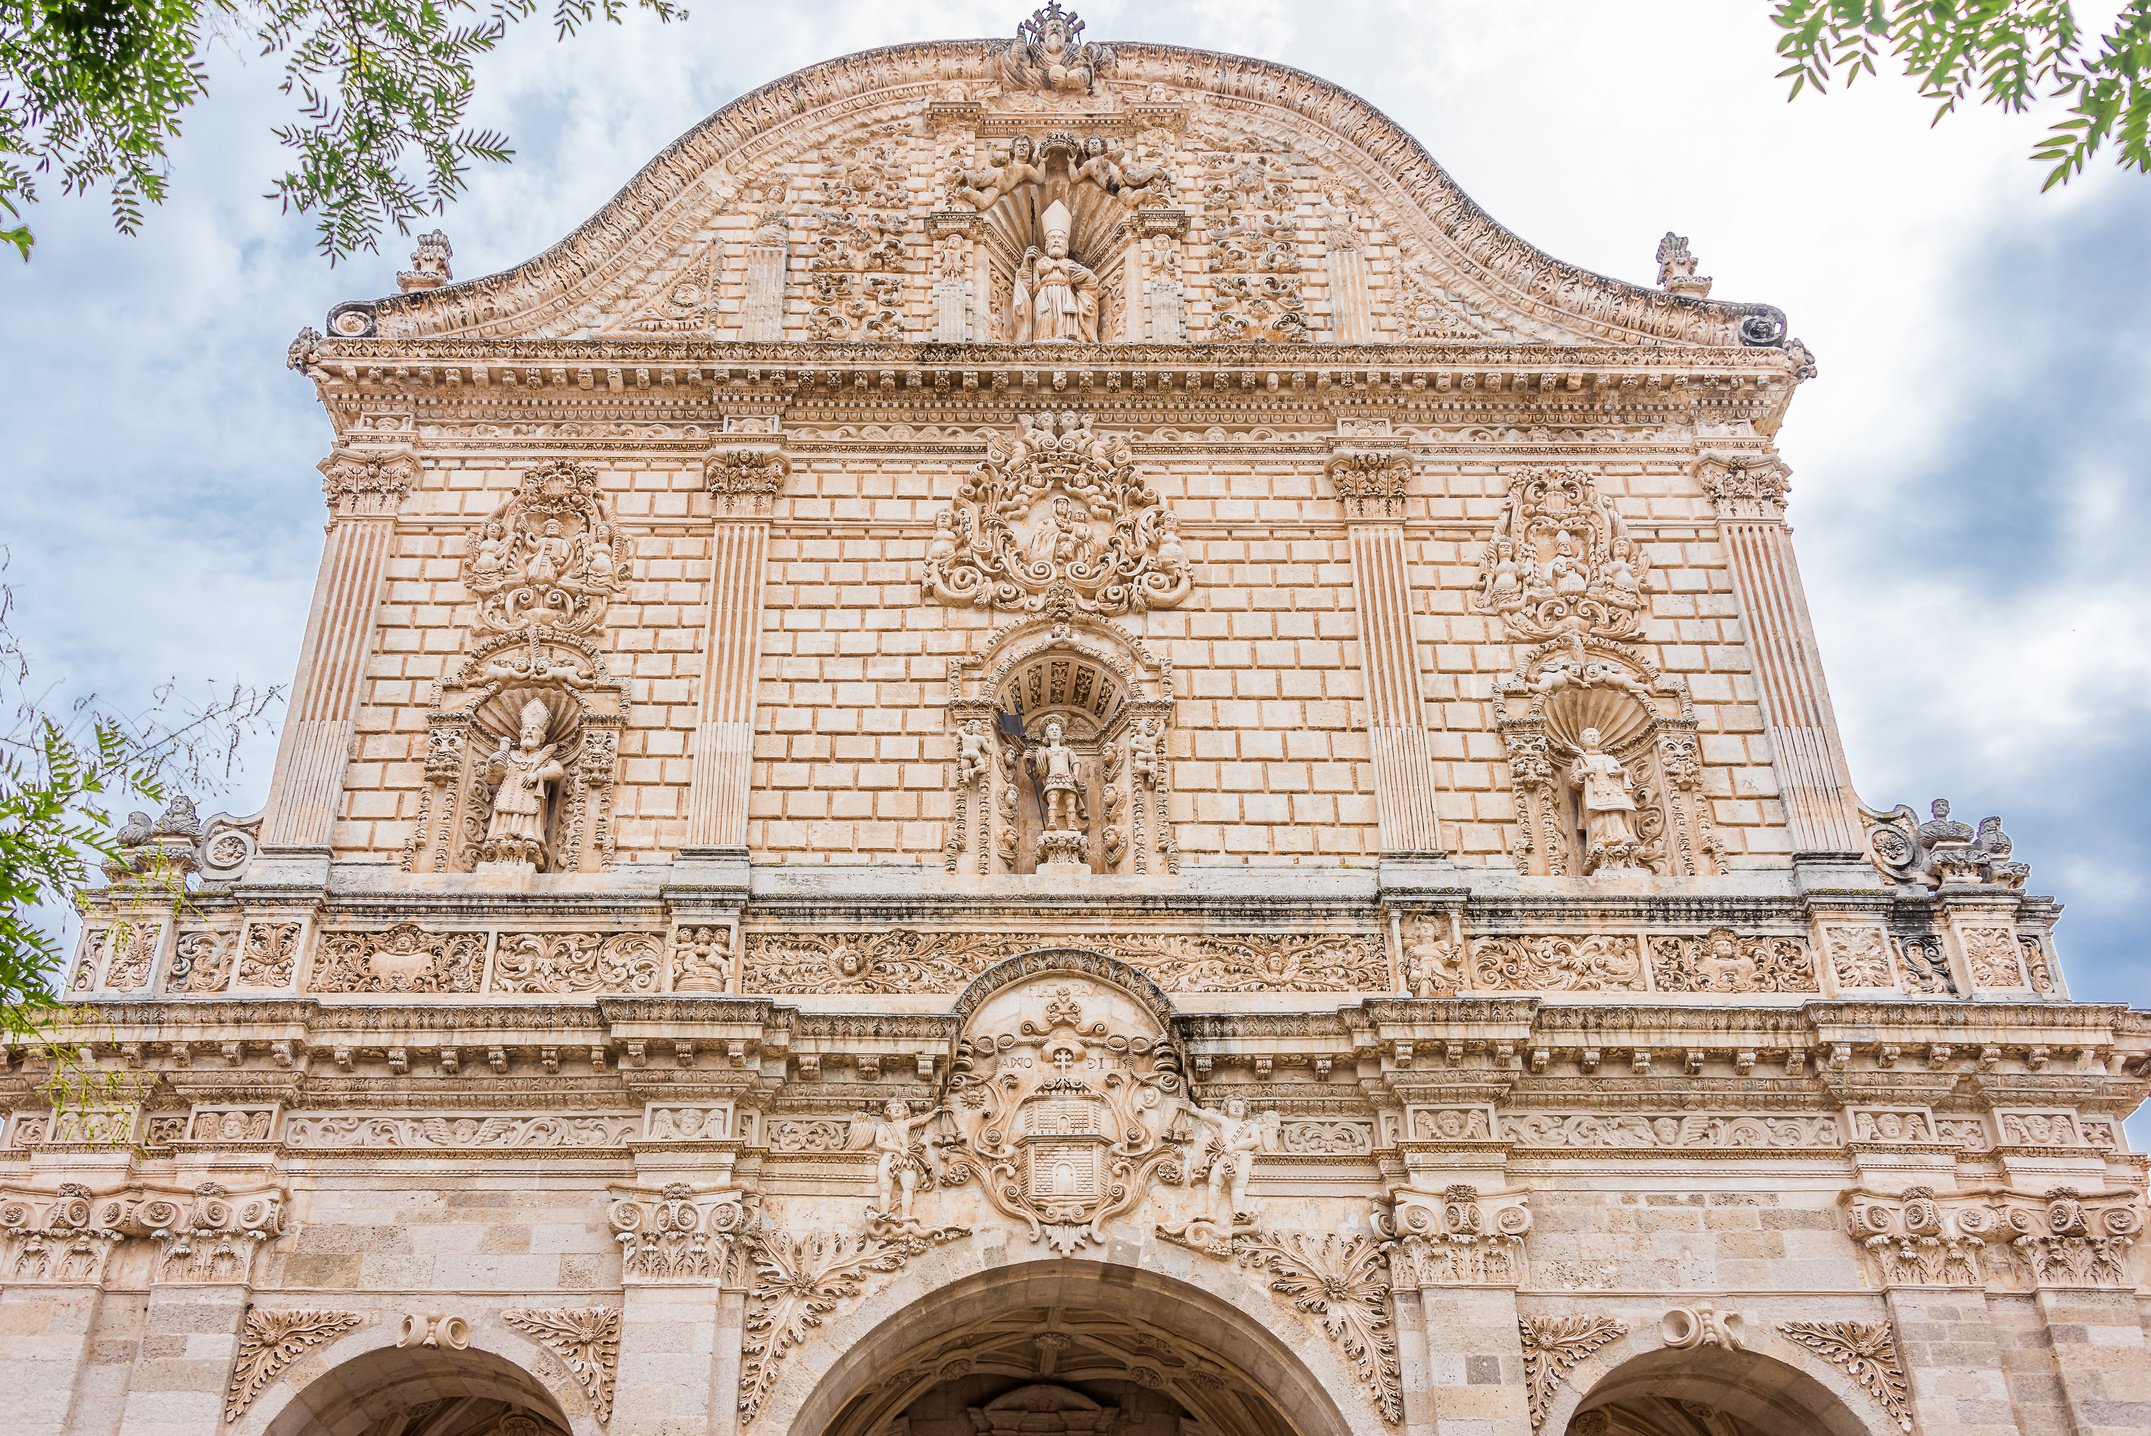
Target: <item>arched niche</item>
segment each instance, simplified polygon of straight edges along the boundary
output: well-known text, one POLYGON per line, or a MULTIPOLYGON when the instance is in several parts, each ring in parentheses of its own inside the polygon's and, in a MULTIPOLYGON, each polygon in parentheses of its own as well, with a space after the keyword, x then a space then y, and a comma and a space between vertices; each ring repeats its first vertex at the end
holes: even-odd
POLYGON ((1883 1405, 1838 1370, 1770 1337, 1763 1340, 1766 1350, 1705 1343, 1687 1347, 1655 1345, 1656 1326, 1631 1334, 1579 1367, 1550 1409, 1541 1432, 1566 1436, 1903 1436, 1903 1430, 1883 1405))
POLYGON ((1172 689, 1170 670, 1131 635, 1110 621, 1075 614, 1062 602, 995 635, 980 658, 953 663, 947 717, 954 745, 951 816, 944 852, 948 871, 986 876, 1056 869, 1128 874, 1178 871, 1170 814, 1172 689), (1050 803, 1056 729, 1076 786, 1072 832, 1050 803))
POLYGON ((1494 690, 1494 709, 1516 790, 1517 834, 1512 850, 1520 868, 1535 875, 1584 876, 1626 868, 1689 876, 1716 872, 1722 845, 1711 824, 1695 715, 1685 682, 1661 673, 1632 647, 1569 633, 1537 646, 1494 690), (1610 822, 1592 812, 1625 797, 1625 817, 1610 822))
POLYGON ((557 1436, 595 1436, 601 1429, 585 1410, 571 1414, 544 1381, 506 1354, 482 1349, 394 1345, 393 1326, 365 1329, 292 1366, 257 1398, 239 1420, 223 1428, 231 1436, 557 1436))
POLYGON ((1346 1385, 1334 1394, 1294 1347, 1325 1348, 1310 1329, 1300 1341, 1287 1340, 1254 1315, 1266 1306, 1252 1290, 1241 1301, 1157 1270, 1082 1259, 1011 1264, 971 1273, 833 1327, 827 1349, 839 1352, 792 1411, 768 1411, 774 1430, 817 1436, 880 1436, 906 1420, 912 1436, 965 1436, 1004 1429, 1046 1432, 1096 1430, 1102 1415, 1124 1436, 1178 1436, 1191 1429, 1221 1436, 1349 1436, 1386 1428, 1346 1385))
POLYGON ((579 636, 553 629, 535 628, 485 638, 442 680, 428 722, 424 791, 404 856, 405 870, 423 873, 470 872, 496 854, 487 839, 496 793, 495 756, 519 746, 525 720, 542 712, 539 740, 563 775, 549 784, 542 822, 542 849, 534 866, 548 872, 601 871, 615 849, 612 803, 620 735, 625 719, 624 686, 609 673, 600 649, 579 636))

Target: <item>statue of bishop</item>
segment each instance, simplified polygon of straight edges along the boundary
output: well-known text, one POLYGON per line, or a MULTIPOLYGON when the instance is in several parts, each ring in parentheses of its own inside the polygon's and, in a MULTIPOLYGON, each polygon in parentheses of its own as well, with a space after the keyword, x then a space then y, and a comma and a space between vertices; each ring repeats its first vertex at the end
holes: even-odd
POLYGON ((1028 247, 1018 268, 1013 289, 1013 335, 1015 342, 1097 342, 1099 333, 1098 281, 1093 271, 1070 257, 1071 217, 1065 204, 1056 199, 1041 217, 1044 245, 1028 247))
POLYGON ((497 786, 481 851, 483 862, 503 865, 525 864, 544 869, 548 788, 566 777, 566 768, 555 758, 556 744, 543 741, 551 716, 544 702, 535 698, 526 703, 520 713, 519 747, 511 749, 505 734, 487 763, 486 778, 497 786))

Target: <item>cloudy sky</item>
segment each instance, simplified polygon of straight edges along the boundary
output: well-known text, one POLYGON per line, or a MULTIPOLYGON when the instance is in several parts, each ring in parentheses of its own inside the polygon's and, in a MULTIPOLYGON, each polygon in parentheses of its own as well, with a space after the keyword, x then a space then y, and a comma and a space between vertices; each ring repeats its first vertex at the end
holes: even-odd
MULTIPOLYGON (((2151 180, 2100 166, 2063 192, 2040 195, 2035 121, 1979 111, 1928 128, 1928 108, 1894 77, 1786 105, 1765 0, 1433 4, 1344 0, 1088 1, 1090 36, 1188 44, 1265 56, 1316 72, 1366 97, 1416 134, 1490 213, 1547 252, 1647 284, 1661 232, 1689 234, 1719 297, 1779 304, 1822 363, 1785 430, 1805 577, 1862 794, 1882 806, 1949 795, 1967 818, 2002 812, 2038 889, 2068 903, 2061 953, 2077 996, 2151 1005, 2151 974, 2137 958, 2151 836, 2151 566, 2142 561, 2151 505, 2151 180)), ((408 242, 332 270, 313 253, 310 226, 259 197, 283 163, 268 131, 286 113, 273 74, 241 45, 215 57, 213 93, 175 149, 175 195, 133 240, 112 235, 99 202, 51 201, 33 216, 41 241, 29 266, 0 256, 0 535, 41 679, 132 703, 164 678, 288 683, 314 576, 322 514, 315 465, 330 437, 307 384, 282 366, 288 339, 338 300, 392 291, 408 242)), ((740 92, 822 57, 901 40, 1011 34, 1020 4, 844 0, 773 5, 691 0, 692 18, 669 29, 646 19, 556 46, 542 21, 482 65, 474 120, 508 128, 519 158, 483 173, 443 220, 465 278, 512 265, 566 234, 673 137, 740 92)), ((225 808, 259 806, 273 743, 263 738, 225 808)))

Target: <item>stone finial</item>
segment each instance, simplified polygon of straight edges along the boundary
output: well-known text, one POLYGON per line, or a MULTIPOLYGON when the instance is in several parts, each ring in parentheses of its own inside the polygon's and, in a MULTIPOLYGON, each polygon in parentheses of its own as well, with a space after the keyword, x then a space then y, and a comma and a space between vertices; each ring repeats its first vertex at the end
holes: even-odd
POLYGON ((453 281, 450 265, 452 248, 444 232, 437 229, 421 235, 412 254, 413 269, 398 274, 399 289, 403 292, 437 289, 453 281))
POLYGON ((1656 253, 1659 269, 1658 284, 1671 293, 1687 297, 1708 298, 1713 282, 1710 278, 1697 276, 1698 260, 1691 250, 1688 238, 1669 231, 1661 239, 1656 253))

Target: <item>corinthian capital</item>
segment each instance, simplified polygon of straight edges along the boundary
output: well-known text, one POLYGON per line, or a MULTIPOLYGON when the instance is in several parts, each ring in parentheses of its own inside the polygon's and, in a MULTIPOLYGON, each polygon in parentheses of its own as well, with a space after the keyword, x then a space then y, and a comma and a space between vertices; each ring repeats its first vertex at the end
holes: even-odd
POLYGON ((332 517, 372 516, 393 514, 417 480, 418 466, 416 456, 408 450, 369 451, 340 447, 319 464, 323 477, 323 493, 332 517))
POLYGON ((705 455, 705 479, 711 494, 720 499, 726 512, 766 513, 789 472, 789 460, 781 450, 768 444, 718 446, 705 455))
POLYGON ((1774 454, 1705 453, 1698 461, 1699 480, 1722 518, 1743 519, 1773 519, 1782 517, 1784 503, 1789 490, 1790 468, 1774 454))

